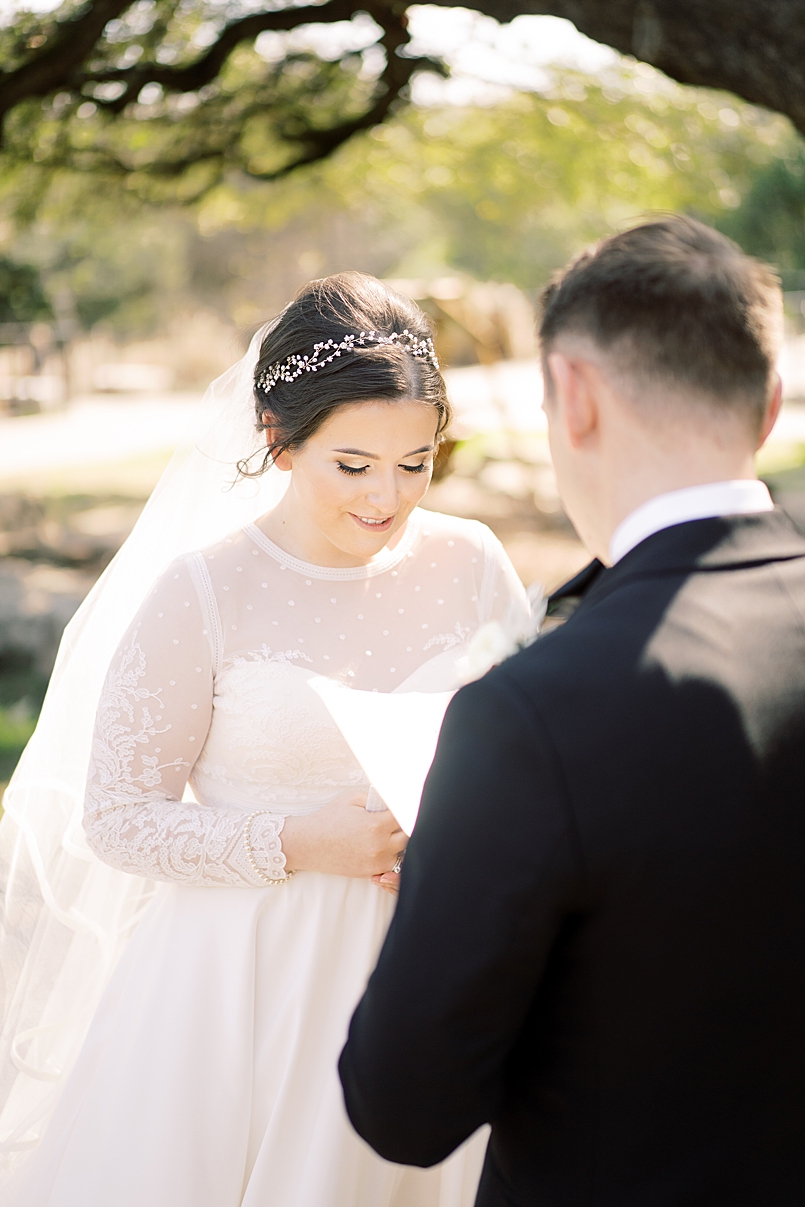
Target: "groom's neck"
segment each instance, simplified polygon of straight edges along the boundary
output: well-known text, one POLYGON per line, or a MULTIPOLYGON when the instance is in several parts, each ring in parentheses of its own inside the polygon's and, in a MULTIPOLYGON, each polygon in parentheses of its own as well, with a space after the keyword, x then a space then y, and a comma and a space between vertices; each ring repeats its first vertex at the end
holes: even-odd
POLYGON ((624 519, 652 498, 682 489, 719 482, 756 478, 754 442, 746 430, 731 422, 696 422, 695 417, 688 416, 681 422, 652 428, 647 422, 621 422, 601 449, 600 504, 601 524, 599 530, 599 539, 602 550, 607 550, 613 533, 624 519))
POLYGON ((654 460, 648 457, 636 464, 619 466, 611 481, 609 512, 612 531, 630 514, 643 504, 660 495, 691 487, 725 481, 753 479, 757 477, 753 453, 732 456, 716 455, 691 458, 675 458, 667 456, 654 460))

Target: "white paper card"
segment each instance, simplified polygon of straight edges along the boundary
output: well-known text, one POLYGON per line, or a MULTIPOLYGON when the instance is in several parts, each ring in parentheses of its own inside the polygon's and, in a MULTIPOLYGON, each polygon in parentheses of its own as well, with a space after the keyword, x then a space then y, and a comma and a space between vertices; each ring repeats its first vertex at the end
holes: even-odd
POLYGON ((415 823, 424 783, 432 762, 445 712, 454 692, 423 693, 419 692, 379 693, 351 689, 325 677, 315 677, 307 681, 323 701, 372 785, 383 799, 406 834, 410 835, 415 823))

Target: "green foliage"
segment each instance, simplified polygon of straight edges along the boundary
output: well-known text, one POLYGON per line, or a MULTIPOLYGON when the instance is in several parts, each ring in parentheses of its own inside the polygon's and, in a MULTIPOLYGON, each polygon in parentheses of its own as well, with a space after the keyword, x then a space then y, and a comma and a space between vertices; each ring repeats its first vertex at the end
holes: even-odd
POLYGON ((36 719, 33 715, 20 709, 0 707, 0 784, 8 781, 25 746, 35 727, 36 719))
POLYGON ((76 317, 87 331, 102 319, 113 329, 130 336, 148 334, 160 312, 154 308, 154 288, 170 295, 185 283, 184 270, 183 239, 186 233, 181 224, 175 221, 156 222, 148 215, 127 225, 124 239, 119 238, 119 230, 93 226, 87 219, 75 221, 64 231, 57 259, 50 269, 51 280, 67 290, 74 300, 76 317))
MULTIPOLYGON (((805 183, 802 143, 786 120, 722 94, 682 88, 642 65, 623 65, 600 79, 559 71, 544 93, 520 94, 492 107, 410 107, 385 124, 355 139, 328 160, 273 183, 259 184, 231 171, 192 205, 179 205, 186 183, 98 174, 27 164, 0 174, 0 217, 15 244, 15 256, 40 268, 51 297, 67 296, 85 328, 102 320, 120 335, 140 335, 152 330, 183 305, 203 305, 246 325, 277 309, 307 277, 352 266, 390 276, 436 276, 457 271, 537 290, 554 269, 591 240, 657 211, 690 212, 721 227, 748 248, 785 268, 805 267, 805 228, 801 220, 805 183)), ((273 145, 258 120, 242 134, 256 170, 270 166, 273 145)), ((252 50, 233 56, 228 71, 249 73, 252 50)), ((311 76, 300 75, 300 97, 307 94, 311 76)), ((317 102, 314 88, 307 97, 309 121, 317 102)))
POLYGON ((781 270, 784 282, 794 273, 792 285, 801 287, 795 276, 805 270, 805 148, 800 140, 793 141, 785 156, 773 159, 757 170, 739 207, 719 220, 719 227, 749 252, 773 263, 781 270))
MULTIPOLYGON (((127 189, 114 181, 104 182, 74 172, 49 172, 33 221, 14 223, 14 252, 36 266, 46 282, 49 297, 59 300, 60 315, 74 320, 87 331, 102 320, 113 333, 137 336, 149 334, 186 283, 186 242, 192 230, 190 217, 144 205, 127 189)), ((15 203, 11 195, 8 208, 15 203)))
POLYGON ((197 199, 232 170, 260 179, 273 179, 300 164, 324 157, 356 131, 383 120, 421 62, 398 52, 409 41, 402 8, 380 5, 375 12, 379 24, 340 0, 311 5, 271 6, 265 12, 236 0, 223 6, 209 0, 120 0, 118 17, 101 16, 101 0, 67 1, 52 13, 17 12, 0 27, 0 121, 4 128, 4 156, 9 165, 75 169, 123 179, 141 196, 156 201, 197 199), (311 28, 330 35, 313 41, 322 52, 310 50, 311 28), (293 39, 303 25, 309 33, 293 39))
POLYGON ((361 79, 361 57, 353 55, 335 63, 323 62, 309 54, 293 54, 279 63, 267 63, 251 48, 236 51, 216 82, 197 93, 172 94, 150 84, 121 116, 77 95, 66 103, 60 93, 45 104, 33 100, 17 107, 7 121, 6 154, 9 161, 23 164, 31 159, 45 167, 78 169, 105 177, 127 179, 128 185, 146 201, 194 201, 232 169, 259 178, 272 178, 304 156, 307 133, 311 128, 324 130, 339 120, 357 118, 370 101, 374 81, 361 79))
POLYGON ((28 323, 52 317, 51 308, 43 290, 37 270, 32 265, 16 263, 7 257, 0 257, 0 323, 28 323))
MULTIPOLYGON (((802 152, 788 121, 727 96, 678 86, 637 64, 596 80, 571 71, 558 73, 546 94, 522 94, 491 108, 412 109, 348 146, 310 175, 249 193, 226 185, 204 200, 198 218, 205 227, 262 224, 279 229, 311 201, 342 207, 370 229, 396 230, 401 250, 399 270, 414 274, 442 267, 460 269, 482 279, 510 280, 527 289, 539 286, 552 271, 586 243, 653 211, 691 212, 714 223, 725 223, 740 209, 761 175, 802 152)), ((781 228, 782 249, 789 235, 781 228)))
POLYGON ((0 658, 0 790, 10 777, 22 751, 33 732, 47 685, 46 680, 34 670, 26 658, 13 659, 6 656, 0 658))

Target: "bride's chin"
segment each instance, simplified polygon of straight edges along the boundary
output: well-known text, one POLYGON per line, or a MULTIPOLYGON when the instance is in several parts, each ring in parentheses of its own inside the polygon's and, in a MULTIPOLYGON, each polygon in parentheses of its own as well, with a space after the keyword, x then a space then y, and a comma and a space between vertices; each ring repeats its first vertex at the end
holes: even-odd
POLYGON ((379 554, 399 532, 399 525, 392 523, 388 528, 377 530, 358 524, 350 514, 348 522, 340 527, 338 539, 333 542, 345 553, 356 558, 369 560, 379 554))

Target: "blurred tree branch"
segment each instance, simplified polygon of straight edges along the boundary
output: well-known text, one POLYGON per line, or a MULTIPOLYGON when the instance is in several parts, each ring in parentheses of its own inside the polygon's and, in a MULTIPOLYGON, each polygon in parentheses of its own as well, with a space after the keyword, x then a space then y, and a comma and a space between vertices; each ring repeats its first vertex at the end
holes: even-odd
MULTIPOLYGON (((680 83, 728 90, 747 100, 788 116, 799 130, 805 134, 805 0, 473 0, 472 7, 505 23, 524 13, 565 17, 587 36, 654 66, 680 83)), ((447 6, 455 0, 431 0, 447 6)))
POLYGON ((105 171, 114 175, 184 180, 183 200, 203 194, 230 167, 259 180, 276 179, 302 164, 324 159, 358 131, 380 124, 404 96, 414 72, 424 69, 444 73, 442 63, 407 53, 409 38, 404 5, 395 0, 369 0, 358 8, 348 0, 270 8, 266 11, 238 13, 234 5, 207 4, 204 0, 89 0, 77 6, 70 0, 56 12, 42 15, 23 11, 0 32, 0 150, 13 162, 105 171), (332 57, 287 45, 276 58, 263 56, 255 43, 261 34, 288 34, 303 27, 352 22, 358 12, 370 31, 361 49, 335 47, 332 57))
MULTIPOLYGON (((440 63, 411 55, 404 0, 369 0, 358 7, 350 0, 276 4, 255 12, 245 0, 67 0, 50 13, 18 12, 0 31, 0 129, 6 161, 104 172, 138 182, 172 182, 173 195, 188 201, 203 194, 230 169, 259 180, 276 179, 301 165, 325 158, 357 132, 378 125, 405 100, 413 74, 420 69, 445 71, 440 63), (328 33, 312 43, 293 42, 293 33, 305 27, 328 33), (355 33, 363 20, 364 42, 342 38, 345 21, 355 33), (267 55, 260 38, 272 34, 279 41, 267 55)), ((563 16, 594 39, 650 63, 682 83, 727 89, 748 100, 785 114, 805 133, 805 0, 474 0, 472 7, 503 22, 525 13, 563 16)))

